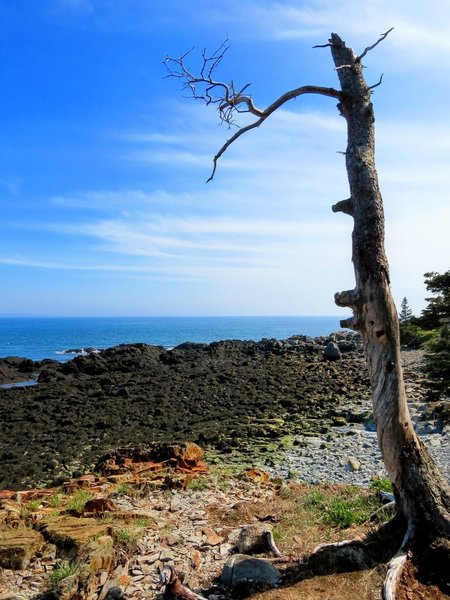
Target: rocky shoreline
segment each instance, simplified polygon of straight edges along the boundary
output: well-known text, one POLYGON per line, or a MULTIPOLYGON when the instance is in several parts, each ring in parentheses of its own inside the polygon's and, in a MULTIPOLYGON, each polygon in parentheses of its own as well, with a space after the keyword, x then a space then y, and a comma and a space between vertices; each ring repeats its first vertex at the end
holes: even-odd
MULTIPOLYGON (((209 344, 184 343, 171 350, 144 344, 124 345, 77 357, 66 364, 48 360, 40 363, 12 357, 0 360, 1 383, 22 382, 22 386, 0 390, 0 489, 16 489, 61 482, 91 469, 100 455, 118 446, 163 441, 189 440, 206 449, 208 462, 215 461, 267 466, 275 472, 311 482, 322 480, 364 483, 382 468, 371 423, 370 392, 365 363, 358 337, 348 332, 314 339, 296 335, 286 340, 226 341, 209 344), (24 386, 23 382, 37 377, 38 385, 24 386), (354 455, 361 465, 347 463, 354 455)), ((421 352, 405 352, 404 356, 411 403, 417 422, 432 423, 429 407, 423 401, 422 378, 420 370, 421 352)), ((441 422, 436 420, 428 433, 443 438, 431 448, 443 454, 442 462, 448 465, 448 449, 441 422)))
MULTIPOLYGON (((371 418, 371 402, 366 403, 366 413, 358 413, 361 405, 351 403, 341 406, 342 416, 335 419, 335 426, 326 434, 311 436, 302 436, 301 447, 292 448, 282 454, 277 460, 272 472, 290 479, 299 479, 310 484, 336 483, 368 486, 373 478, 387 476, 378 445, 375 425, 371 418)), ((450 425, 441 411, 449 402, 430 404, 425 397, 424 378, 422 371, 424 352, 419 350, 402 351, 402 360, 408 397, 408 406, 417 434, 450 482, 450 425)))

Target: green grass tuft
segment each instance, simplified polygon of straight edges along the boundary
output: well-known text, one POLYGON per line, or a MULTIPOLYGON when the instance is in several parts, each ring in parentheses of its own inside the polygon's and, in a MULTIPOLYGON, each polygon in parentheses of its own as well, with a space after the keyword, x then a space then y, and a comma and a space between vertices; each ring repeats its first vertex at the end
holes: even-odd
POLYGON ((67 511, 74 512, 80 514, 83 512, 85 504, 91 499, 92 499, 92 495, 89 491, 80 489, 81 490, 77 490, 68 503, 66 507, 67 511))
POLYGON ((76 574, 78 570, 78 566, 76 563, 64 561, 57 565, 54 570, 50 572, 48 581, 51 588, 57 587, 58 584, 63 580, 71 576, 76 574))

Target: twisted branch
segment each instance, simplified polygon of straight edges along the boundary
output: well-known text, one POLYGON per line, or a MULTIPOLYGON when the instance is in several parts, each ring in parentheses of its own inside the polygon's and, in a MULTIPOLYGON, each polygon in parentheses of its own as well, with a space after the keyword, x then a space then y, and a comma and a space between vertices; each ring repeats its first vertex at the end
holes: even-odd
POLYGON ((342 100, 341 92, 333 88, 310 85, 303 86, 287 92, 281 96, 265 109, 261 110, 254 105, 251 95, 244 93, 251 84, 246 84, 241 88, 236 88, 233 79, 229 84, 213 79, 213 75, 230 46, 227 39, 209 58, 206 54, 206 50, 202 51, 202 65, 198 75, 194 75, 186 64, 186 57, 192 52, 192 48, 178 58, 165 57, 164 63, 168 71, 168 76, 183 80, 183 89, 189 89, 191 98, 204 101, 206 105, 217 104, 220 121, 230 126, 235 124, 235 114, 240 113, 250 113, 258 119, 244 127, 238 128, 234 135, 226 141, 213 158, 213 168, 207 183, 213 179, 216 171, 218 160, 230 146, 242 135, 253 129, 258 127, 275 111, 288 101, 304 94, 317 94, 331 97, 342 100))

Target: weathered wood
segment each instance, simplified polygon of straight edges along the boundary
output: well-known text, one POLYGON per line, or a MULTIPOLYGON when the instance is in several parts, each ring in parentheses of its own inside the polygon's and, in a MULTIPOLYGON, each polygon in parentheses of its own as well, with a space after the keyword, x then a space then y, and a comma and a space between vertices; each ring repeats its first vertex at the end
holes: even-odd
POLYGON ((371 101, 371 89, 365 81, 360 60, 337 34, 332 34, 330 41, 331 51, 341 85, 342 99, 338 106, 347 123, 348 138, 345 156, 351 197, 352 215, 354 219, 352 259, 354 266, 356 286, 354 291, 336 294, 336 304, 352 307, 353 313, 351 326, 362 334, 372 388, 373 408, 379 444, 388 473, 395 487, 397 505, 406 518, 411 541, 418 548, 427 546, 440 537, 450 538, 450 493, 446 481, 415 433, 408 410, 400 354, 398 315, 391 293, 388 262, 385 254, 383 205, 374 158, 374 113, 371 101))
MULTIPOLYGON (((400 353, 398 313, 390 290, 389 267, 385 252, 383 203, 379 187, 374 155, 375 140, 373 107, 371 100, 372 90, 381 84, 382 78, 374 85, 368 86, 363 75, 362 59, 388 36, 390 29, 358 56, 333 32, 328 44, 318 46, 330 48, 341 86, 340 90, 315 86, 302 86, 282 95, 264 110, 257 109, 250 97, 242 94, 248 85, 236 93, 233 86, 211 80, 211 70, 208 77, 195 78, 185 67, 183 59, 168 59, 179 68, 169 71, 172 76, 184 78, 194 97, 206 99, 207 104, 212 101, 212 90, 219 89, 223 95, 220 104, 221 118, 229 123, 241 103, 258 119, 236 132, 222 147, 214 157, 212 179, 220 157, 239 137, 259 125, 286 102, 305 94, 319 94, 337 99, 340 112, 347 122, 347 146, 345 156, 350 192, 350 198, 337 202, 332 208, 333 212, 342 212, 353 217, 352 254, 356 283, 355 289, 337 293, 335 299, 337 305, 351 308, 353 316, 341 321, 341 326, 359 331, 362 336, 372 389, 373 410, 379 444, 386 468, 393 483, 399 520, 406 523, 405 539, 389 574, 388 592, 393 597, 395 585, 407 549, 412 548, 420 563, 435 573, 441 573, 446 579, 450 570, 450 490, 444 477, 415 433, 408 409, 400 353), (195 85, 201 82, 207 86, 206 96, 197 94, 195 85)), ((216 66, 224 55, 223 44, 211 60, 216 66)))

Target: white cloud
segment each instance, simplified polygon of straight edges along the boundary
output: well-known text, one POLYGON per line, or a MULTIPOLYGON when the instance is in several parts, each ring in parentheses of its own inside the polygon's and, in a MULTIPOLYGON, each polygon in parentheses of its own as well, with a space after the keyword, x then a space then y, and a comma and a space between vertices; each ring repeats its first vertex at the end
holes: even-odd
POLYGON ((396 59, 401 57, 402 61, 397 67, 406 70, 416 69, 427 62, 433 69, 433 63, 438 62, 445 65, 444 56, 450 54, 450 40, 448 34, 450 23, 450 5, 440 0, 432 0, 426 3, 412 3, 408 0, 367 0, 362 3, 358 0, 342 0, 338 3, 333 0, 310 0, 306 2, 247 2, 235 10, 245 10, 252 22, 252 31, 255 37, 279 40, 312 39, 316 44, 325 43, 331 32, 337 32, 359 53, 367 46, 375 42, 378 36, 392 27, 395 28, 386 41, 373 54, 375 62, 377 53, 381 53, 385 58, 385 52, 394 53, 396 59))

